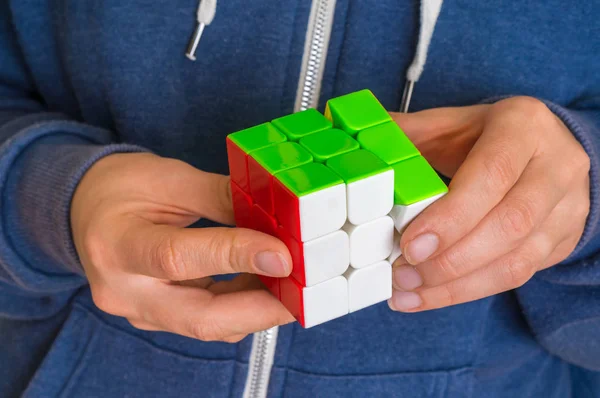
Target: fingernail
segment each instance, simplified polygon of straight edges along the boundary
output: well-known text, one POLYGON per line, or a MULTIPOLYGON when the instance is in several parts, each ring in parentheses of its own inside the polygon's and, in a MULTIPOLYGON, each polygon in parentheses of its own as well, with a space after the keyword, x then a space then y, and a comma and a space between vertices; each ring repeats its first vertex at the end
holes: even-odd
POLYGON ((426 260, 437 250, 439 243, 439 239, 437 235, 432 233, 428 233, 419 236, 412 240, 407 246, 405 252, 405 256, 408 262, 414 265, 422 262, 426 260))
POLYGON ((415 293, 411 292, 394 291, 391 300, 391 305, 392 309, 399 311, 405 311, 413 309, 418 307, 422 305, 422 301, 419 295, 415 293))
POLYGON ((413 267, 407 266, 398 266, 394 271, 394 282, 397 287, 403 290, 412 290, 420 287, 423 283, 422 279, 420 275, 413 267))
POLYGON ((270 276, 279 277, 283 277, 288 275, 288 266, 287 262, 281 254, 276 252, 261 252, 255 255, 255 264, 258 269, 263 273, 270 276))

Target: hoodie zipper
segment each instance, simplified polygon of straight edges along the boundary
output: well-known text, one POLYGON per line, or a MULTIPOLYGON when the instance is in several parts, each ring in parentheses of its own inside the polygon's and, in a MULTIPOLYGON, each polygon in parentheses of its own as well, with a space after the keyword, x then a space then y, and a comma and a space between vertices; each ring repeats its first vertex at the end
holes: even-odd
MULTIPOLYGON (((300 77, 298 85, 297 94, 294 110, 296 112, 318 107, 321 85, 335 10, 336 0, 313 0, 307 30, 300 77)), ((270 375, 277 342, 278 326, 254 334, 249 363, 249 368, 243 398, 263 398, 267 396, 270 375)))

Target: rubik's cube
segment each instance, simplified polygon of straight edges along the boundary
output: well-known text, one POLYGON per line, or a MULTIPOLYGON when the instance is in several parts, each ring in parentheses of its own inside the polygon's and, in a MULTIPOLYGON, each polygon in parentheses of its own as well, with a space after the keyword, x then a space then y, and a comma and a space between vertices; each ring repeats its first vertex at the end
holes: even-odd
POLYGON ((304 327, 308 328, 386 300, 392 296, 392 263, 401 254, 398 242, 402 231, 420 212, 447 192, 447 187, 371 92, 363 90, 329 100, 324 115, 313 109, 296 113, 229 135, 227 141, 233 203, 237 227, 257 230, 277 237, 287 245, 293 260, 293 271, 288 278, 260 277, 264 284, 286 307, 304 327))

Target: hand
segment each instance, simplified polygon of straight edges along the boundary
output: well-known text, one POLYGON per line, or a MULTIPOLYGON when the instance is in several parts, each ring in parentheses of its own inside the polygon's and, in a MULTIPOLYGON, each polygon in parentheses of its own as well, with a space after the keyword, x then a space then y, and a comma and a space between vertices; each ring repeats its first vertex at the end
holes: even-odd
POLYGON ((479 299, 521 286, 538 271, 561 262, 573 251, 582 235, 589 209, 589 157, 564 124, 540 101, 527 97, 515 97, 490 105, 435 109, 409 114, 394 114, 394 118, 434 167, 446 176, 453 176, 448 194, 425 210, 407 229, 401 239, 402 256, 394 265, 394 292, 389 304, 394 310, 410 312, 439 308, 479 299))
POLYGON ((71 221, 75 244, 89 282, 94 302, 102 311, 127 318, 132 325, 140 329, 170 332, 206 341, 217 340, 235 342, 250 333, 293 321, 292 317, 279 301, 264 290, 255 275, 243 274, 228 282, 214 282, 210 276, 219 274, 250 273, 283 277, 291 272, 291 258, 285 245, 276 238, 255 231, 231 228, 185 228, 201 218, 207 218, 220 223, 233 224, 233 216, 228 177, 202 172, 182 162, 147 154, 115 154, 98 161, 86 174, 77 189, 72 202, 71 221))

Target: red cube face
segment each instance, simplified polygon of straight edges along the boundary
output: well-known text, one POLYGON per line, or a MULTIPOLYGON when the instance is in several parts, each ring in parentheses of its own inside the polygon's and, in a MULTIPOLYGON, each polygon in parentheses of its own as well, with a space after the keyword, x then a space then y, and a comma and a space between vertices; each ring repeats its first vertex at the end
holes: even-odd
POLYGON ((274 215, 273 198, 273 176, 258 163, 251 155, 248 159, 248 169, 250 192, 256 204, 260 205, 267 213, 274 215))
POLYGON ((303 250, 303 246, 300 242, 293 238, 289 232, 283 227, 279 225, 277 232, 277 236, 287 247, 291 255, 293 263, 293 268, 292 272, 290 276, 297 280, 302 286, 306 286, 304 255, 303 250))
POLYGON ((273 201, 275 214, 280 224, 298 241, 302 242, 300 218, 299 201, 298 197, 294 194, 277 179, 275 178, 273 182, 273 201))
POLYGON ((280 289, 280 279, 278 278, 270 277, 261 275, 257 275, 261 281, 265 286, 277 299, 281 300, 280 289))
POLYGON ((251 197, 245 192, 232 180, 231 183, 231 187, 232 199, 236 224, 236 226, 240 228, 244 228, 253 229, 254 225, 252 221, 252 209, 253 203, 251 197))
POLYGON ((250 190, 248 180, 248 155, 227 137, 226 142, 231 180, 237 184, 243 191, 250 193, 250 190))
POLYGON ((277 236, 277 222, 275 218, 267 213, 267 212, 258 205, 254 204, 252 208, 252 218, 254 225, 254 229, 272 236, 277 236))
POLYGON ((304 308, 303 287, 292 277, 280 279, 280 300, 289 312, 295 317, 302 327, 305 327, 304 308))

